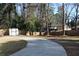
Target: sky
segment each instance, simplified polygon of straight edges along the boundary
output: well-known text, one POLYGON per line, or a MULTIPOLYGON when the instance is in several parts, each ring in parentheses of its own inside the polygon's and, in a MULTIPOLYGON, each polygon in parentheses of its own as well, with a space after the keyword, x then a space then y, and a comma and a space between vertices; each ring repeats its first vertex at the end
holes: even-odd
MULTIPOLYGON (((59 6, 63 5, 60 3, 49 3, 49 6, 54 7, 54 13, 57 13, 58 9, 58 5, 59 6)), ((21 14, 21 7, 19 5, 15 5, 17 6, 16 11, 17 9, 17 14, 18 12, 20 16, 21 14)))
MULTIPOLYGON (((62 6, 62 3, 49 3, 49 7, 50 6, 54 8, 54 13, 55 15, 58 11, 58 6, 62 6)), ((17 6, 16 10, 17 10, 18 15, 21 15, 21 9, 20 5, 15 5, 17 6)), ((72 10, 74 11, 72 11, 70 16, 76 15, 73 13, 75 13, 75 9, 72 10)), ((72 7, 71 5, 68 9, 68 11, 69 13, 72 7)))
POLYGON ((59 3, 51 3, 48 5, 54 8, 54 13, 55 15, 58 11, 58 6, 61 6, 63 4, 59 3))
POLYGON ((16 5, 17 8, 16 8, 18 15, 21 15, 21 6, 20 5, 16 5))

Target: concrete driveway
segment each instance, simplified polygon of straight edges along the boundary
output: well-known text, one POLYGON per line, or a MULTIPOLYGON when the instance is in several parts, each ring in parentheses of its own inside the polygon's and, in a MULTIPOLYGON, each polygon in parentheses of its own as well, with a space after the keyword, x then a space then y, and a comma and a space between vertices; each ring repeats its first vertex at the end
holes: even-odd
MULTIPOLYGON (((12 56, 66 56, 67 55, 65 49, 59 44, 55 42, 51 42, 50 40, 40 40, 42 39, 38 40, 39 39, 35 40, 27 40, 28 42, 27 46, 21 50, 11 55, 12 56)), ((30 39, 34 39, 32 38, 27 38, 30 39)))

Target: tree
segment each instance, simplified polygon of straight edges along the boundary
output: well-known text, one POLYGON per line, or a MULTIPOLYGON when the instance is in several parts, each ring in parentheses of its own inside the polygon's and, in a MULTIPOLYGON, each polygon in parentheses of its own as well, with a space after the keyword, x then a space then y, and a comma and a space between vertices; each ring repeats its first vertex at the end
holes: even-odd
POLYGON ((77 25, 78 13, 79 4, 76 4, 76 12, 75 23, 75 30, 77 30, 77 25))
POLYGON ((63 35, 65 35, 65 27, 64 29, 65 23, 65 14, 64 10, 65 12, 64 7, 64 3, 61 4, 63 5, 59 7, 59 12, 61 16, 62 20, 62 25, 63 35))
POLYGON ((8 5, 9 4, 1 3, 0 6, 0 26, 1 24, 0 28, 5 28, 5 19, 4 18, 5 14, 4 13, 8 5))
POLYGON ((7 21, 6 19, 6 25, 9 27, 7 28, 17 27, 15 26, 16 24, 15 22, 16 18, 16 9, 15 4, 9 4, 6 10, 7 14, 7 19, 6 17, 7 21))

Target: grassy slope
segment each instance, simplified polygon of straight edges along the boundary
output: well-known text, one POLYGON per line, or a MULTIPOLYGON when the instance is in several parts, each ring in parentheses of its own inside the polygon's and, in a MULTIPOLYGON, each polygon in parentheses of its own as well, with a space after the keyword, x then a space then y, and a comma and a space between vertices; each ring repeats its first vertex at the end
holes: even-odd
POLYGON ((20 40, 16 41, 9 41, 5 43, 0 43, 0 55, 2 56, 6 56, 11 54, 25 47, 27 43, 27 42, 23 40, 20 40))

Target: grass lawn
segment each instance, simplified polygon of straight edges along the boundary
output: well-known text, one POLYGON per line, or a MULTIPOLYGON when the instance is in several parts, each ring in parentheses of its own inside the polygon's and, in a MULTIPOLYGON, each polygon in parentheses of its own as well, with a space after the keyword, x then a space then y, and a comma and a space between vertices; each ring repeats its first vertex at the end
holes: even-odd
POLYGON ((19 40, 17 41, 9 41, 5 43, 0 43, 0 56, 6 56, 10 55, 15 52, 25 47, 27 43, 25 40, 19 40))
POLYGON ((55 40, 51 39, 49 40, 54 41, 58 43, 63 46, 66 51, 67 55, 70 56, 79 56, 79 40, 74 40, 76 39, 71 40, 63 39, 65 40, 61 39, 56 40, 54 39, 55 40))

